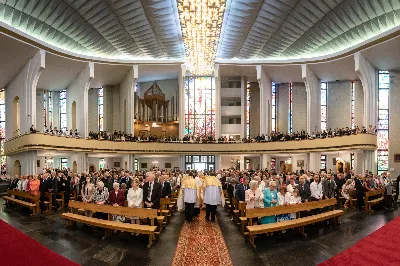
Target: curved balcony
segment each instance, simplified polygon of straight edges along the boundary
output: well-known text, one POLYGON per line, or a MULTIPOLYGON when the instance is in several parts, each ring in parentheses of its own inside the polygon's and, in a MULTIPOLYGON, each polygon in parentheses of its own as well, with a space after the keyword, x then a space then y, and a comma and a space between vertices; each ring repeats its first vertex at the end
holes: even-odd
POLYGON ((179 143, 133 142, 118 142, 102 140, 90 140, 61 137, 38 134, 28 134, 9 140, 5 144, 5 151, 6 155, 10 155, 29 150, 50 150, 103 153, 134 154, 197 154, 201 153, 208 154, 268 154, 291 153, 320 152, 358 149, 359 150, 373 150, 377 148, 377 135, 363 134, 322 139, 280 142, 250 143, 236 143, 232 144, 222 143, 179 143))

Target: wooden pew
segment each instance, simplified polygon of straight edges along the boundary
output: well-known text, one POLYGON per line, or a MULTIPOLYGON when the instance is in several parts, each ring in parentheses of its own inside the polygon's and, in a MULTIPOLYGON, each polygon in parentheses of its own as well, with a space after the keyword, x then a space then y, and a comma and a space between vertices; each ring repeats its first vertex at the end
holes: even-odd
POLYGON ((29 193, 21 191, 15 190, 8 190, 8 196, 3 196, 3 198, 6 202, 6 204, 10 202, 12 202, 16 203, 17 207, 22 206, 28 207, 31 211, 32 209, 32 214, 30 215, 35 215, 39 213, 40 213, 40 196, 38 195, 33 195, 29 193), (26 199, 26 200, 33 201, 33 203, 19 199, 17 199, 10 196, 12 195, 26 199))
POLYGON ((148 234, 149 238, 149 242, 148 247, 150 247, 155 239, 156 232, 157 228, 154 224, 154 220, 158 218, 157 211, 156 209, 139 208, 118 207, 114 207, 110 205, 99 205, 92 203, 86 203, 75 201, 70 201, 69 206, 71 210, 69 213, 63 213, 61 217, 68 220, 68 226, 73 226, 77 222, 79 222, 94 226, 105 228, 105 234, 103 238, 104 239, 110 235, 113 230, 117 230, 132 233, 148 234), (150 218, 150 225, 144 225, 125 223, 115 221, 111 221, 111 215, 120 215, 132 217, 138 217, 141 219, 146 218, 150 218), (81 209, 96 212, 107 213, 109 217, 109 220, 103 220, 73 213, 73 209, 81 209))
POLYGON ((300 218, 292 220, 268 224, 252 225, 252 219, 255 218, 267 216, 273 216, 290 213, 297 213, 314 209, 319 209, 327 207, 332 207, 337 204, 337 199, 329 199, 327 200, 323 200, 305 203, 282 206, 279 206, 267 208, 262 208, 246 209, 246 216, 248 225, 246 228, 249 235, 249 241, 255 248, 254 236, 258 234, 269 233, 294 228, 299 228, 299 232, 304 233, 304 226, 321 221, 332 219, 336 222, 338 222, 338 217, 344 214, 344 210, 332 210, 318 214, 300 218))
POLYGON ((374 190, 366 192, 365 191, 364 201, 365 207, 365 211, 373 212, 372 207, 374 205, 378 204, 384 200, 384 190, 382 189, 377 189, 379 190, 374 190))

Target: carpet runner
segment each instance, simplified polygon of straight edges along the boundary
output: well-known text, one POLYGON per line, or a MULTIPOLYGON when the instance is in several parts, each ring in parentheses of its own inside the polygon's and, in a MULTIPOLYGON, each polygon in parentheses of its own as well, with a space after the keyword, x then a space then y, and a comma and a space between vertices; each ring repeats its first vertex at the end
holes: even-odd
POLYGON ((396 266, 400 265, 400 216, 358 242, 353 246, 319 265, 320 266, 334 266, 338 265, 357 266, 396 266))
POLYGON ((190 223, 185 222, 182 228, 177 246, 172 263, 173 266, 207 266, 229 266, 233 265, 226 245, 219 226, 217 222, 211 223, 205 219, 205 212, 201 212, 201 214, 190 223))
POLYGON ((52 265, 63 266, 75 266, 79 265, 67 259, 47 248, 38 242, 1 220, 0 221, 0 240, 1 246, 0 265, 27 266, 25 265, 34 266, 52 265))

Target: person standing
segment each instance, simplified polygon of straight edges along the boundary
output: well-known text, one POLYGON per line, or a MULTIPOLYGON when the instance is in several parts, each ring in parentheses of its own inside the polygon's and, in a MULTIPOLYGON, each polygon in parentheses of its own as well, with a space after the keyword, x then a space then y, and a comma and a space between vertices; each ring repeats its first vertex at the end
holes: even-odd
MULTIPOLYGON (((274 207, 277 206, 278 202, 278 197, 276 187, 276 182, 274 181, 270 181, 269 186, 270 187, 265 188, 263 192, 264 198, 263 197, 264 208, 274 207)), ((260 221, 262 225, 263 224, 275 223, 275 216, 264 216, 266 217, 261 217, 260 221)))
POLYGON ((323 193, 323 197, 326 199, 333 199, 335 195, 336 185, 334 180, 332 174, 328 174, 326 179, 324 179, 322 183, 323 193))
POLYGON ((194 178, 189 176, 184 176, 181 181, 181 187, 178 198, 177 203, 178 210, 182 210, 185 209, 185 220, 189 222, 191 222, 193 218, 194 214, 194 208, 196 204, 199 205, 199 188, 194 178))
POLYGON ((162 193, 161 197, 163 198, 167 198, 167 200, 170 196, 172 191, 171 186, 171 185, 168 181, 164 180, 166 179, 166 175, 161 175, 160 178, 159 182, 160 182, 162 189, 162 193))
POLYGON ((146 180, 148 180, 148 182, 143 185, 143 199, 146 208, 159 209, 160 207, 160 200, 162 193, 162 188, 160 183, 154 181, 155 177, 155 176, 154 172, 148 172, 146 175, 146 180))
POLYGON ((247 176, 244 176, 243 179, 243 183, 238 184, 236 187, 235 196, 238 202, 239 201, 245 201, 245 191, 249 189, 248 182, 249 184, 249 180, 247 176))
POLYGON ((362 177, 360 174, 358 174, 355 179, 356 199, 357 197, 357 209, 360 213, 362 210, 363 203, 364 191, 364 187, 362 177))
POLYGON ((206 220, 210 220, 210 217, 212 222, 216 221, 215 220, 217 205, 221 204, 223 207, 224 203, 224 198, 222 188, 222 186, 218 178, 214 176, 207 176, 204 182, 204 204, 206 204, 206 220))
MULTIPOLYGON (((128 207, 133 208, 142 208, 143 195, 143 191, 139 186, 139 179, 135 177, 132 181, 131 186, 132 186, 129 190, 127 195, 128 207)), ((140 218, 138 217, 129 217, 131 221, 131 223, 136 224, 140 224, 140 218)))
POLYGON ((302 202, 305 203, 309 201, 311 197, 310 184, 309 185, 306 181, 306 177, 307 176, 303 175, 301 176, 300 176, 298 188, 301 199, 302 202))

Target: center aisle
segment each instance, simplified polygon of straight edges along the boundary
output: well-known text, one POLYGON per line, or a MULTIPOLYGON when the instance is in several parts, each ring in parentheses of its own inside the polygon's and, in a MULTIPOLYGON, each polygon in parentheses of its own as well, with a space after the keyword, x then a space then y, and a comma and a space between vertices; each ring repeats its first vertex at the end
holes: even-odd
POLYGON ((224 266, 233 265, 226 245, 219 226, 217 222, 210 222, 205 219, 205 211, 202 211, 198 217, 194 219, 191 223, 185 222, 182 228, 172 263, 173 266, 200 265, 207 265, 224 266))

